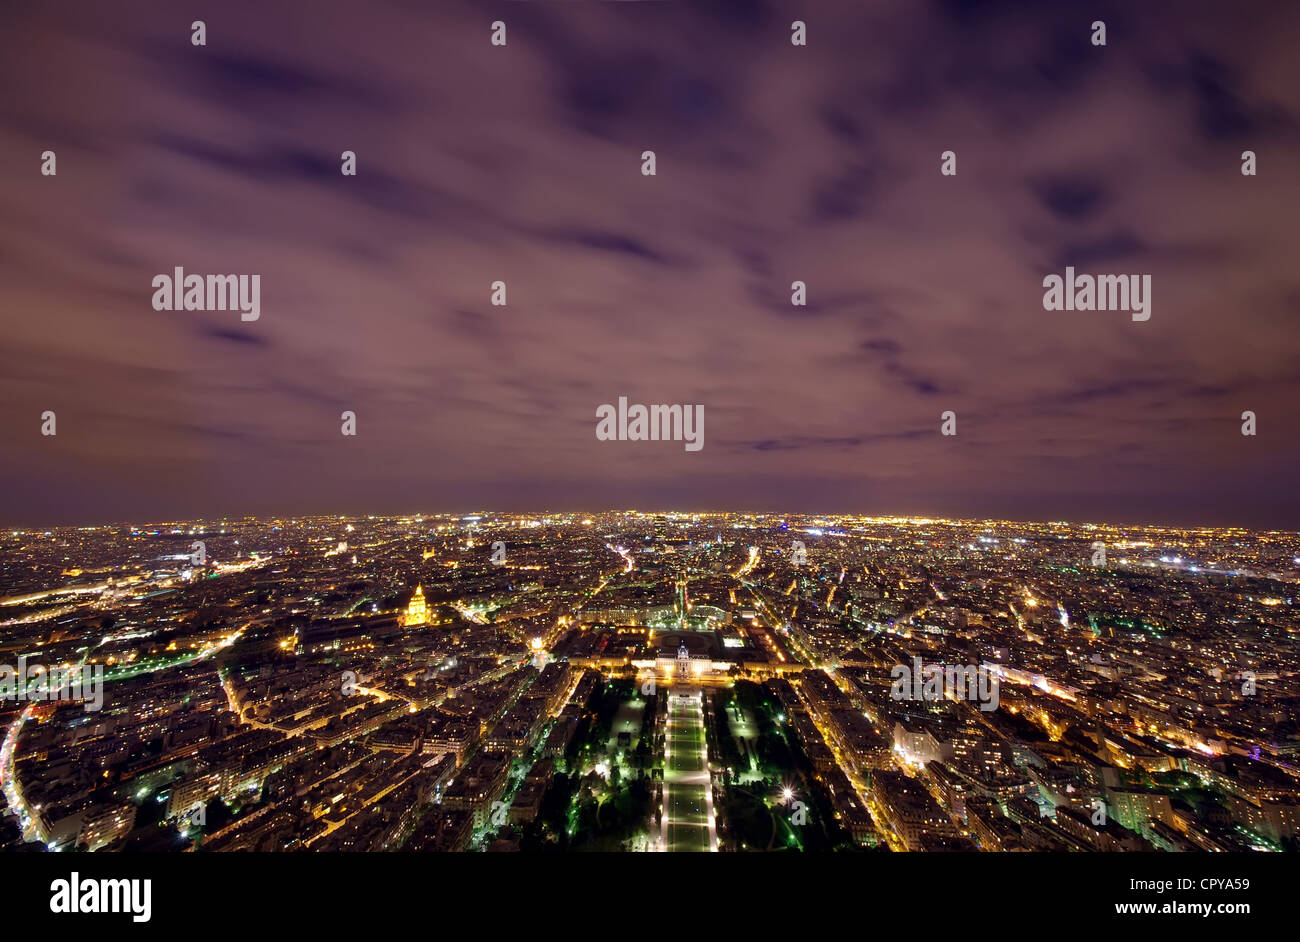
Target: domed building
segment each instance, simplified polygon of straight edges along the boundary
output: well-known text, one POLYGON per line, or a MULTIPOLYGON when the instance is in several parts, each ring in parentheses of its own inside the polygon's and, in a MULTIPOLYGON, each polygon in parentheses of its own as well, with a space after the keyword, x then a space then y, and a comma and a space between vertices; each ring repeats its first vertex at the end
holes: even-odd
POLYGON ((428 606, 422 591, 422 585, 418 584, 402 620, 403 627, 409 628, 427 625, 429 621, 429 615, 428 606))

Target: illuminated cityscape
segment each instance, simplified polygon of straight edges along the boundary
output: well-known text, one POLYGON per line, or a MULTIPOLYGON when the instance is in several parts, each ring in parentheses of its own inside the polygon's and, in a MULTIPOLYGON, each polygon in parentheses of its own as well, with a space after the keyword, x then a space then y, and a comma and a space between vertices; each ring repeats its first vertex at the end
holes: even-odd
POLYGON ((0 539, 3 849, 122 851, 1067 851, 1294 851, 1300 826, 1299 621, 1300 533, 982 520, 632 512, 255 518, 6 531, 0 539), (103 689, 52 696, 54 668, 99 673, 103 689))

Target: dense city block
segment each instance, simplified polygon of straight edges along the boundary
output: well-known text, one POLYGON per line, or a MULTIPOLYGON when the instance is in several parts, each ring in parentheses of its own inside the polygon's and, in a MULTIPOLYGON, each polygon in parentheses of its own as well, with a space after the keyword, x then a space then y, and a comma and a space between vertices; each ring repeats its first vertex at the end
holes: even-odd
POLYGON ((1290 532, 839 516, 624 512, 230 519, 5 532, 0 538, 0 669, 4 850, 70 851, 1292 851, 1300 828, 1297 613, 1300 538, 1290 532))

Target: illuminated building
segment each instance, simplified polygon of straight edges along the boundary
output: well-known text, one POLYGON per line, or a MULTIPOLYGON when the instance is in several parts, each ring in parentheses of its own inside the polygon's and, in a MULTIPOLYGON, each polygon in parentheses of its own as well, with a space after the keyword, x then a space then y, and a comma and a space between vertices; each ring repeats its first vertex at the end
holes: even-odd
POLYGON ((651 645, 659 648, 654 660, 635 660, 631 663, 640 670, 653 669, 659 684, 668 686, 712 682, 724 682, 732 666, 730 662, 714 660, 710 652, 710 642, 708 636, 696 633, 667 634, 651 640, 651 645))
POLYGON ((76 842, 85 846, 90 851, 94 851, 127 835, 134 825, 136 814, 136 807, 130 801, 115 803, 98 807, 87 815, 81 828, 76 842))
POLYGON ((403 621, 403 626, 408 628, 427 625, 429 621, 428 607, 422 590, 422 586, 417 583, 417 587, 407 608, 403 621))

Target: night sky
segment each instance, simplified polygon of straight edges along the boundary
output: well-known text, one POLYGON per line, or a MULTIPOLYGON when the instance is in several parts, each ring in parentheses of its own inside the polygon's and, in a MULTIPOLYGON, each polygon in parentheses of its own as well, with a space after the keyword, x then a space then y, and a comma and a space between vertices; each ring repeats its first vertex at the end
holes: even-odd
POLYGON ((0 524, 31 525, 267 513, 605 509, 761 510, 1300 527, 1300 263, 1300 3, 1093 3, 764 0, 165 3, 0 4, 0 524), (1088 273, 1151 274, 1152 319, 1135 324, 1125 312, 1044 311, 1042 279, 1069 266, 1088 273), (262 317, 245 324, 237 312, 153 311, 151 279, 178 266, 199 274, 260 273, 262 317), (704 405, 704 443, 597 441, 596 407, 618 400, 704 405), (807 21, 808 47, 790 45, 793 19, 807 21), (793 280, 808 283, 808 307, 790 306, 793 280), (508 307, 490 305, 490 283, 508 283, 508 307), (1258 176, 1241 175, 1241 151, 1257 152, 1258 176), (57 177, 40 175, 42 151, 57 152, 57 177), (956 151, 958 175, 940 176, 942 151, 956 151), (343 410, 356 411, 357 437, 339 434, 343 410), (942 411, 957 413, 957 436, 939 435, 942 411), (357 177, 340 174, 341 151, 357 153, 357 177), (657 176, 641 176, 641 151, 656 151, 657 176), (1258 414, 1258 436, 1241 435, 1242 411, 1258 414), (43 411, 57 412, 57 437, 41 436, 43 411), (192 20, 206 21, 207 46, 191 45, 192 20), (1090 23, 1106 21, 1107 46, 1092 46, 1090 23), (496 19, 507 22, 507 46, 488 42, 496 19))

